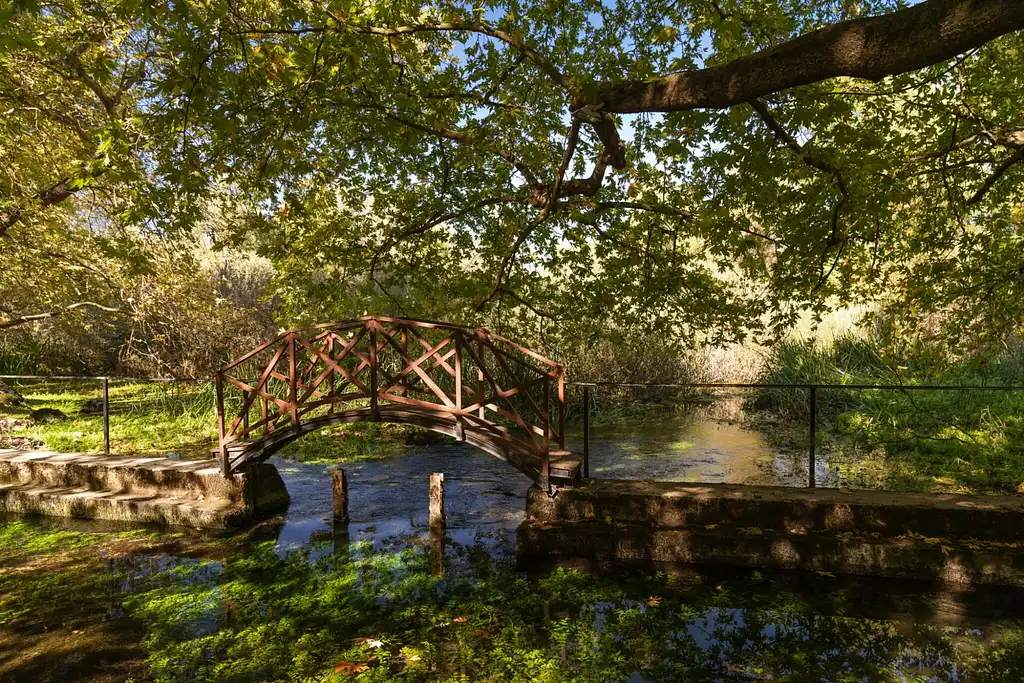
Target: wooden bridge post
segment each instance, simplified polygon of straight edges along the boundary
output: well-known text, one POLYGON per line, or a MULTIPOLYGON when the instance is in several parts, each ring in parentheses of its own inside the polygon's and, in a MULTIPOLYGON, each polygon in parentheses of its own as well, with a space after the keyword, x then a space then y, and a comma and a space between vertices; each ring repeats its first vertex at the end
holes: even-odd
MULTIPOLYGON (((263 424, 263 436, 266 437, 271 433, 272 429, 268 421, 268 399, 265 397, 261 397, 261 417, 263 424)), ((261 387, 264 392, 265 388, 261 387)))
POLYGON ((380 412, 378 404, 377 342, 377 324, 375 319, 369 321, 370 329, 369 367, 370 371, 370 404, 371 412, 375 421, 380 421, 380 412))
POLYGON ((221 461, 221 469, 224 476, 230 475, 226 447, 224 442, 225 436, 225 423, 224 408, 223 385, 223 377, 222 373, 218 373, 215 379, 217 410, 219 457, 221 461))
POLYGON ((809 389, 809 450, 808 454, 809 458, 808 485, 809 488, 815 488, 816 484, 816 465, 815 460, 816 452, 816 386, 812 385, 809 389))
POLYGON ((299 430, 298 411, 297 379, 296 370, 296 338, 297 334, 293 331, 289 336, 289 376, 290 384, 289 388, 290 394, 290 408, 293 429, 297 434, 299 430))
MULTIPOLYGON (((336 371, 331 369, 328 379, 329 387, 329 394, 331 401, 328 406, 328 414, 332 416, 335 412, 335 406, 334 401, 336 389, 336 371)), ((328 337, 327 356, 333 360, 334 360, 334 348, 335 340, 332 332, 328 337)))
POLYGON ((550 480, 550 437, 551 429, 550 406, 550 381, 543 381, 543 409, 544 413, 543 420, 543 463, 538 484, 543 491, 551 493, 550 480))
POLYGON ((455 346, 455 363, 454 367, 455 375, 454 379, 455 389, 454 387, 456 409, 459 413, 456 418, 456 426, 458 437, 461 441, 465 441, 465 422, 461 412, 463 408, 462 369, 462 354, 460 336, 456 335, 453 337, 455 346))
POLYGON ((477 358, 479 363, 477 371, 477 401, 481 404, 477 415, 481 419, 485 419, 485 408, 484 404, 485 392, 484 373, 482 368, 482 364, 484 360, 484 347, 482 342, 477 341, 477 358))
POLYGON ((333 516, 335 524, 348 524, 350 520, 349 513, 348 482, 347 471, 343 468, 334 468, 332 472, 333 516))

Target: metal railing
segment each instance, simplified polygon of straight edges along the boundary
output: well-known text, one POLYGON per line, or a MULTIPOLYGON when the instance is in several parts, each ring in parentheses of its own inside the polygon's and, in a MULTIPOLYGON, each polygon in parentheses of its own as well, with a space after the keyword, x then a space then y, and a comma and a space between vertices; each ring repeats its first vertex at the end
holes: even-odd
POLYGON ((27 381, 84 381, 101 383, 102 417, 104 449, 104 454, 109 456, 111 451, 110 424, 110 395, 109 390, 111 382, 137 383, 181 383, 204 384, 214 383, 212 379, 167 377, 162 378, 146 377, 77 376, 69 375, 0 375, 0 380, 27 381))
MULTIPOLYGON (((808 472, 807 487, 816 488, 815 473, 817 432, 818 392, 823 391, 865 391, 872 390, 901 392, 956 391, 1017 392, 1024 391, 1024 386, 1008 385, 923 385, 901 384, 841 384, 795 383, 771 384, 755 383, 633 383, 592 381, 588 382, 565 382, 565 386, 583 388, 582 428, 583 433, 582 473, 584 478, 589 478, 589 471, 592 389, 608 388, 663 389, 760 389, 807 391, 808 425, 808 472)), ((85 381, 100 382, 103 407, 104 454, 110 454, 110 406, 109 387, 112 382, 135 383, 176 383, 209 384, 215 380, 206 378, 81 376, 23 375, 0 375, 0 380, 27 381, 85 381)))
POLYGON ((567 382, 567 386, 574 386, 583 388, 583 477, 589 479, 589 457, 591 388, 607 387, 647 389, 750 389, 801 390, 807 392, 808 412, 808 475, 807 486, 812 489, 816 487, 817 400, 819 391, 828 390, 862 391, 871 390, 908 392, 913 391, 999 391, 1012 392, 1024 391, 1024 386, 992 385, 921 385, 899 384, 835 384, 801 383, 770 384, 754 383, 628 383, 595 381, 591 382, 567 382))

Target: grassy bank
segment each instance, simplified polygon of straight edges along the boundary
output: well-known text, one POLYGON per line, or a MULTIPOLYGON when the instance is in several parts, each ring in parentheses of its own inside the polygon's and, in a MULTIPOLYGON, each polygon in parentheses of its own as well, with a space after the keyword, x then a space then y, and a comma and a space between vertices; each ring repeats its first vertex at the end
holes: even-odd
MULTIPOLYGON (((848 486, 911 490, 939 490, 965 492, 1022 490, 1024 479, 1024 392, 987 391, 841 390, 819 390, 817 415, 820 439, 818 448, 848 486)), ((932 360, 894 360, 883 357, 870 342, 847 336, 828 346, 796 342, 779 345, 768 357, 757 381, 765 384, 808 383, 836 384, 961 385, 1007 386, 1024 384, 1024 348, 1018 347, 989 360, 941 364, 932 360)), ((767 434, 778 443, 793 448, 806 449, 809 412, 806 390, 761 389, 751 395, 746 406, 777 421, 767 434)))
MULTIPOLYGON (((148 383, 112 381, 110 385, 110 423, 111 453, 124 455, 177 453, 190 458, 209 458, 217 443, 215 391, 211 384, 148 383)), ((61 452, 101 453, 103 449, 103 425, 100 407, 101 388, 99 382, 73 381, 34 381, 14 384, 28 402, 28 406, 15 405, 9 401, 0 402, 0 448, 49 449, 61 452), (41 410, 58 410, 63 418, 32 420, 29 413, 41 410)), ((282 456, 306 462, 322 461, 349 462, 382 458, 403 453, 408 440, 423 439, 415 428, 402 425, 364 423, 331 427, 306 436, 282 450, 282 456)))

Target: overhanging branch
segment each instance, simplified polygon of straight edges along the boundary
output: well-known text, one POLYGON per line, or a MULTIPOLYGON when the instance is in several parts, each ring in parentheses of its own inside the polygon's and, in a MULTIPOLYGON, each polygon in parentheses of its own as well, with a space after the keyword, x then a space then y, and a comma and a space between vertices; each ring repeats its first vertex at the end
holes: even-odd
POLYGON ((712 67, 669 74, 656 79, 602 84, 588 101, 608 112, 625 113, 666 112, 705 108, 718 109, 730 107, 772 93, 841 76, 875 80, 916 70, 947 60, 1001 36, 1024 28, 1024 6, 1020 0, 927 0, 910 7, 883 15, 840 22, 803 35, 771 48, 712 67))
POLYGON ((74 310, 84 307, 94 308, 109 313, 122 313, 121 309, 104 306, 94 302, 84 301, 76 303, 51 311, 38 314, 23 316, 5 320, 0 320, 0 330, 4 330, 31 323, 39 322, 57 317, 74 310))

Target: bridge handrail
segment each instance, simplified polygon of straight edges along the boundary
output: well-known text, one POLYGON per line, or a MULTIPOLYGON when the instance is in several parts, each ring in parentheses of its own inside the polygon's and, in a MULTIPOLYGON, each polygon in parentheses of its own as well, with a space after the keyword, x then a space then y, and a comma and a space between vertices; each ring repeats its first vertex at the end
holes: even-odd
POLYGON ((565 367, 486 329, 429 321, 366 315, 358 319, 289 330, 224 366, 216 374, 219 452, 225 474, 237 468, 228 455, 229 445, 247 440, 262 431, 264 441, 279 429, 300 430, 302 419, 326 407, 326 416, 312 416, 313 420, 333 416, 338 404, 369 400, 371 416, 379 420, 381 403, 402 405, 454 419, 459 431, 484 428, 503 430, 509 443, 517 444, 542 460, 543 479, 547 477, 552 443, 565 448, 565 367), (229 419, 224 391, 241 391, 242 405, 229 419), (256 380, 232 376, 247 360, 259 365, 240 374, 256 380), (250 424, 250 414, 259 400, 259 419, 250 424), (439 341, 429 338, 431 329, 446 333, 439 341), (271 382, 287 384, 285 388, 267 389, 271 382), (463 376, 475 369, 475 381, 463 376), (530 396, 539 389, 541 397, 530 396), (270 354, 269 362, 260 354, 270 354), (487 422, 486 414, 496 416, 487 422), (279 396, 286 389, 287 398, 279 396))

